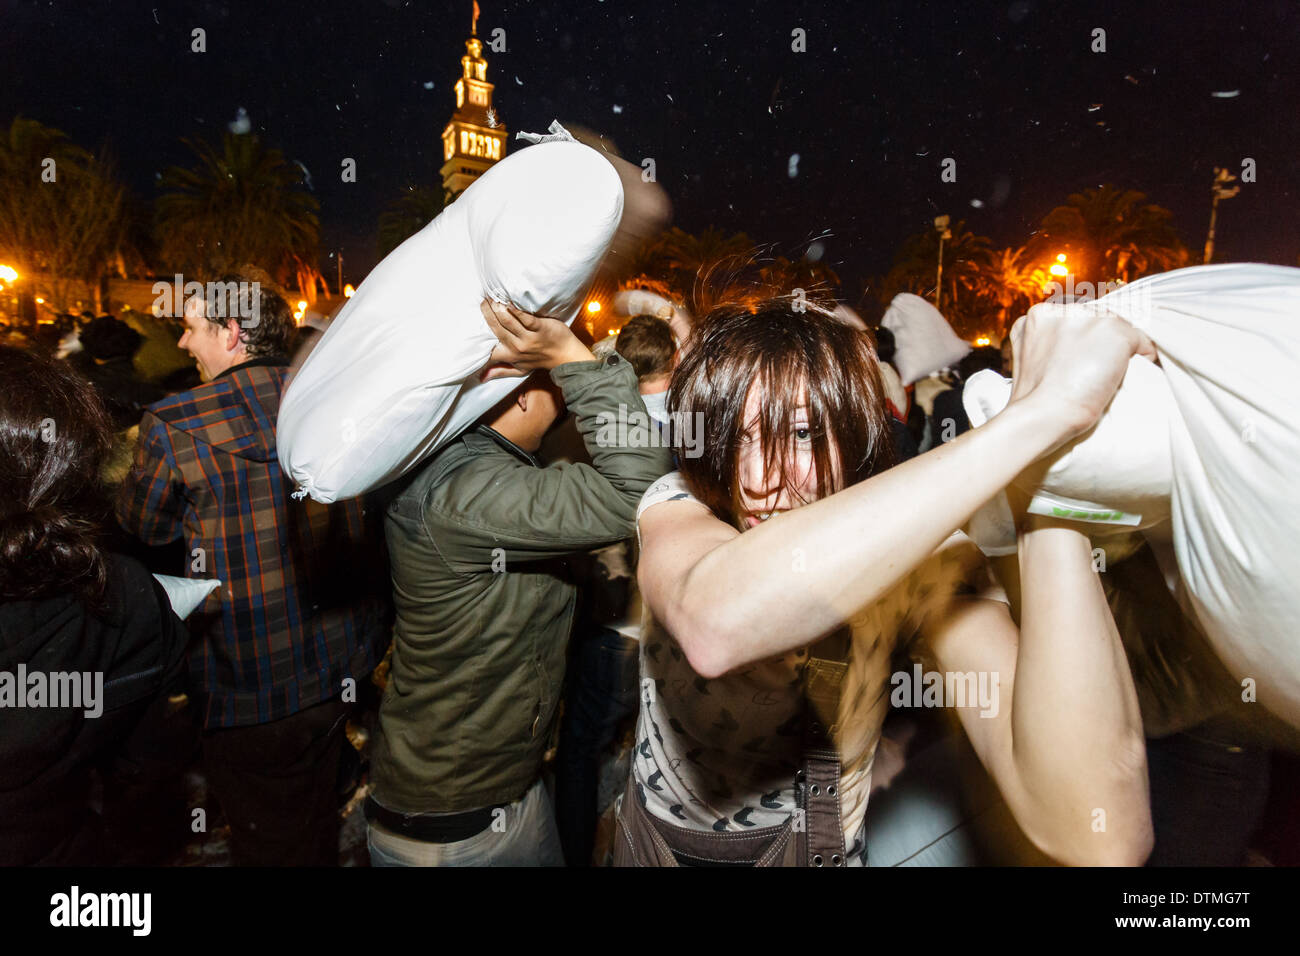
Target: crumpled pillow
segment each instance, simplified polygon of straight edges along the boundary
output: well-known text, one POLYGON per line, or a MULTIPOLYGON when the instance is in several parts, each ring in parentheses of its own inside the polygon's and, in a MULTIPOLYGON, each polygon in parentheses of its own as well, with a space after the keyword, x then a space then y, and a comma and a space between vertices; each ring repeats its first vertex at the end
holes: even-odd
POLYGON ((924 299, 911 293, 900 293, 894 297, 880 324, 894 333, 895 351, 893 363, 904 385, 909 385, 933 373, 954 365, 971 351, 971 346, 956 336, 945 318, 934 306, 924 299))

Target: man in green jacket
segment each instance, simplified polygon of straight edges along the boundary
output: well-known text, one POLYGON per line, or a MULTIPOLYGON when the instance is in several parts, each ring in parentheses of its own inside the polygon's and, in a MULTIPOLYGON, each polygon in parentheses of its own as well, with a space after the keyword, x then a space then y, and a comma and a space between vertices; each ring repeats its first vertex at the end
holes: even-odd
POLYGON ((566 575, 563 557, 630 537, 636 508, 644 489, 672 468, 668 451, 648 430, 635 372, 617 354, 599 362, 563 323, 484 303, 484 316, 502 341, 492 359, 520 371, 541 370, 494 410, 430 459, 389 506, 386 522, 397 616, 390 681, 382 705, 372 773, 374 789, 366 807, 372 865, 562 865, 562 856, 549 799, 539 775, 556 719, 578 589, 566 575), (566 406, 574 414, 593 463, 541 465, 533 455, 566 406))

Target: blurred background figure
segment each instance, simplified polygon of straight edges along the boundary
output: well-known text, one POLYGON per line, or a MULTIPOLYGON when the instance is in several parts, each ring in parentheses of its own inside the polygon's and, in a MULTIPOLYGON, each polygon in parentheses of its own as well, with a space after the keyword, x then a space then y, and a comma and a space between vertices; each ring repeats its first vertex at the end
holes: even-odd
POLYGON ((159 386, 144 380, 135 367, 134 359, 145 338, 124 322, 108 315, 101 315, 82 327, 78 335, 83 360, 77 364, 89 380, 107 409, 116 431, 123 431, 137 425, 146 406, 162 398, 165 391, 159 386))
MULTIPOLYGON (((570 652, 569 673, 556 767, 556 813, 562 847, 568 866, 591 865, 598 817, 602 809, 601 779, 620 780, 620 774, 603 772, 619 759, 609 748, 631 724, 636 712, 638 656, 642 607, 636 582, 637 552, 633 537, 570 560, 583 583, 570 652)), ((670 439, 666 400, 678 349, 668 321, 642 314, 627 320, 615 340, 616 351, 632 365, 646 410, 660 428, 664 443, 670 439)), ((614 787, 607 787, 605 804, 612 800, 614 787)))
POLYGON ((666 402, 671 375, 675 364, 677 348, 672 331, 667 321, 652 316, 640 315, 632 318, 623 326, 618 335, 615 348, 633 367, 638 379, 638 388, 648 413, 662 427, 668 424, 666 402))
POLYGON ((892 364, 895 347, 893 332, 884 327, 877 327, 874 331, 878 363, 886 398, 890 405, 890 412, 898 420, 906 423, 911 406, 910 400, 897 371, 892 364))
POLYGON ((970 423, 962 403, 962 392, 966 381, 977 372, 987 369, 1003 374, 1001 353, 999 349, 987 346, 974 349, 963 358, 950 376, 951 386, 933 395, 929 427, 933 446, 949 441, 970 429, 970 423))

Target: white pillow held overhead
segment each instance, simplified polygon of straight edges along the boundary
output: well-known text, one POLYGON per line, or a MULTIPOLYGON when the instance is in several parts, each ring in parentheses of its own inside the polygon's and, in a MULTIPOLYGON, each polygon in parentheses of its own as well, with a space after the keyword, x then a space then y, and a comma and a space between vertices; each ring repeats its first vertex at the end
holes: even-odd
POLYGON ((400 476, 487 411, 521 383, 519 378, 477 381, 497 341, 481 316, 480 303, 486 297, 571 323, 578 314, 585 292, 618 227, 623 209, 623 193, 618 174, 602 154, 563 135, 516 152, 493 166, 437 218, 387 256, 359 286, 285 390, 279 412, 276 444, 281 465, 304 493, 324 503, 361 494, 400 476))

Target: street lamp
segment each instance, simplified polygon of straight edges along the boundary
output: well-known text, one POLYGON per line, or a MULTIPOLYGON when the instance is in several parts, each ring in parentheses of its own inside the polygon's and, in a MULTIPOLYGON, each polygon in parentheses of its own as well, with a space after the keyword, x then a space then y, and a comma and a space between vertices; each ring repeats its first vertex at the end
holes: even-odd
POLYGON ((937 274, 936 301, 935 305, 936 309, 940 308, 942 291, 943 251, 943 244, 944 240, 953 238, 949 228, 950 222, 950 216, 942 215, 933 220, 935 228, 939 235, 939 245, 937 274))
MULTIPOLYGON (((15 284, 19 276, 17 271, 10 266, 0 264, 0 292, 5 291, 15 284)), ((22 313, 21 301, 18 294, 18 289, 12 289, 14 312, 14 317, 20 317, 22 313)), ((8 314, 6 309, 1 314, 8 314)))
POLYGON ((594 331, 595 325, 594 320, 596 316, 601 310, 601 303, 597 300, 593 299, 586 302, 586 310, 588 314, 585 324, 589 335, 594 336, 594 331))
POLYGON ((1216 167, 1213 185, 1213 193, 1210 223, 1204 251, 1204 263, 1209 264, 1212 260, 1217 212, 1217 206, 1220 199, 1226 199, 1234 197, 1240 190, 1240 185, 1229 188, 1228 184, 1236 181, 1236 177, 1232 175, 1224 168, 1216 167))

